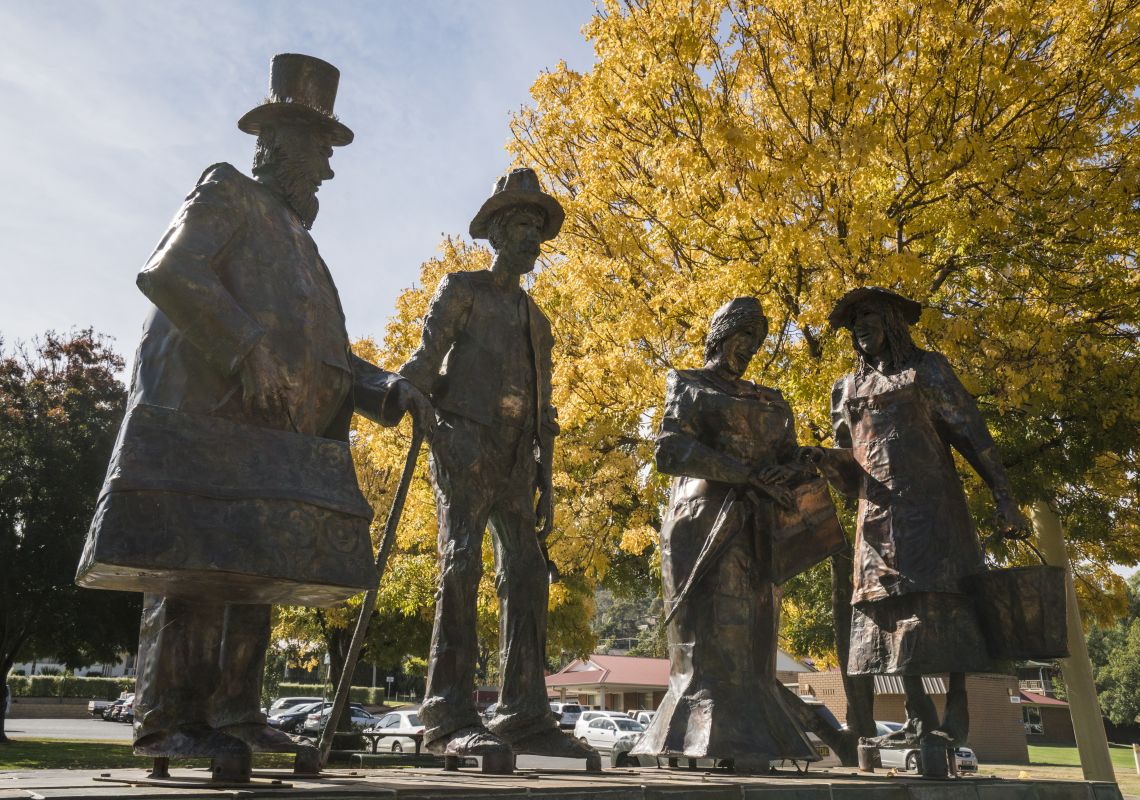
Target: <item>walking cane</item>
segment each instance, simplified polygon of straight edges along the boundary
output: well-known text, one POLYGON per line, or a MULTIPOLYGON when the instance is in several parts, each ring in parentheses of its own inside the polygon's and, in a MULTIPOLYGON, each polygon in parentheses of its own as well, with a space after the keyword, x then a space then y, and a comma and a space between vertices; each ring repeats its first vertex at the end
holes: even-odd
POLYGON ((414 426, 412 440, 399 485, 391 508, 388 514, 380 547, 376 556, 377 588, 367 591, 363 602, 329 716, 319 742, 321 769, 326 766, 333 741, 340 719, 348 700, 352 678, 377 598, 379 583, 383 576, 389 554, 394 544, 396 532, 424 436, 418 426, 414 426))

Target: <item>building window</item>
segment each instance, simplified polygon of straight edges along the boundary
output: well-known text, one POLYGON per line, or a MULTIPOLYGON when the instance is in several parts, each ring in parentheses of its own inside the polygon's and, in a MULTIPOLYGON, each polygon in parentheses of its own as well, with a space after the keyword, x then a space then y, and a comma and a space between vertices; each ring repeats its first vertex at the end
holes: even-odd
POLYGON ((1022 708, 1024 728, 1027 735, 1042 735, 1044 731, 1040 709, 1039 706, 1023 705, 1022 708))

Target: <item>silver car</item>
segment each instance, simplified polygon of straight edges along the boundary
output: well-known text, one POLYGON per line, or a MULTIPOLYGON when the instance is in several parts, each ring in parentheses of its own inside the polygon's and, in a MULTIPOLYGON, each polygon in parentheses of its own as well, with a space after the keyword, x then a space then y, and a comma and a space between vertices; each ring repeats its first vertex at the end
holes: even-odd
MULTIPOLYGON (((883 768, 892 768, 903 771, 916 772, 919 768, 920 752, 919 748, 900 742, 898 747, 880 746, 879 751, 880 760, 883 768)), ((958 771, 974 773, 978 771, 978 759, 973 750, 965 746, 957 746, 954 751, 958 771)), ((876 735, 881 736, 900 731, 904 727, 901 723, 876 721, 876 735)))
POLYGON ((558 717, 560 729, 574 728, 583 711, 581 705, 577 703, 565 703, 554 701, 549 703, 550 708, 552 713, 558 717))

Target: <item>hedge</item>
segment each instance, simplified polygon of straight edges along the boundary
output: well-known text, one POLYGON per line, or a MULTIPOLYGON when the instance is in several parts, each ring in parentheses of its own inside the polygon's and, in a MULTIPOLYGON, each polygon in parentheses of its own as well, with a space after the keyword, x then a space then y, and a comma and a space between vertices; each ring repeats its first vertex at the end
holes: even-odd
MULTIPOLYGON (((103 699, 112 700, 117 698, 124 692, 134 691, 135 678, 94 678, 65 675, 56 676, 52 675, 20 676, 10 675, 7 681, 14 697, 53 697, 103 699)), ((321 684, 280 683, 276 696, 326 696, 331 699, 332 693, 321 684)), ((350 692, 350 700, 367 705, 384 705, 386 687, 369 687, 353 686, 350 692)))
POLYGON ((135 678, 113 678, 103 677, 93 678, 68 675, 51 675, 19 676, 9 675, 8 684, 15 697, 52 697, 102 699, 112 700, 117 698, 124 692, 134 691, 135 678))

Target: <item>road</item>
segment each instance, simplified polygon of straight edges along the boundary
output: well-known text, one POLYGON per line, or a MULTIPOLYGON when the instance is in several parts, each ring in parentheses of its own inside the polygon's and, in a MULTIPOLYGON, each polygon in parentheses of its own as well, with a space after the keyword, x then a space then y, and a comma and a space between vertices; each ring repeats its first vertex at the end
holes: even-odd
MULTIPOLYGON (((13 739, 25 738, 114 741, 127 743, 131 741, 131 725, 92 719, 28 719, 10 718, 5 720, 5 732, 13 739)), ((584 761, 548 758, 525 755, 517 759, 518 769, 584 770, 584 761)), ((603 756, 603 767, 609 766, 608 756, 603 756)))
POLYGON ((5 733, 14 739, 25 738, 39 738, 130 742, 132 738, 131 725, 94 719, 33 719, 7 718, 5 722, 5 733))

